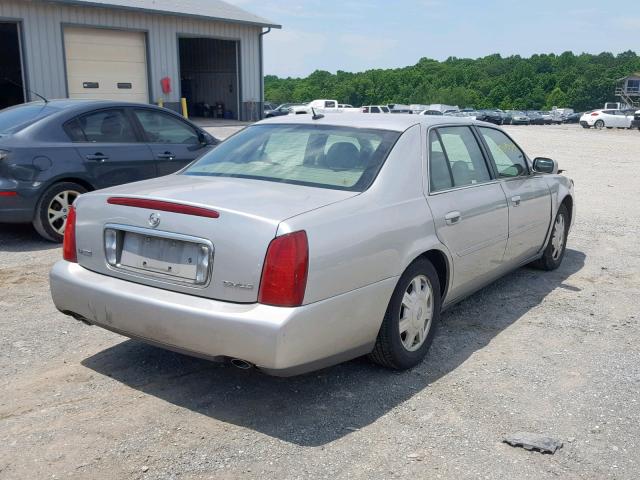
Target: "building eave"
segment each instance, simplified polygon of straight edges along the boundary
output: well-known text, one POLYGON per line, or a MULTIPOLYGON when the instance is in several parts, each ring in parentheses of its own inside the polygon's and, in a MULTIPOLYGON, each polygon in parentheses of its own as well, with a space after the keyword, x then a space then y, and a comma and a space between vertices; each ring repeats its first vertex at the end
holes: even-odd
POLYGON ((208 15, 202 15, 191 13, 178 12, 148 8, 143 6, 127 5, 111 4, 81 0, 47 0, 51 3, 55 3, 83 7, 91 7, 131 11, 156 14, 167 16, 173 16, 193 18, 203 20, 239 24, 249 26, 264 28, 270 28, 281 29, 282 25, 272 23, 266 20, 264 22, 212 16, 208 15))

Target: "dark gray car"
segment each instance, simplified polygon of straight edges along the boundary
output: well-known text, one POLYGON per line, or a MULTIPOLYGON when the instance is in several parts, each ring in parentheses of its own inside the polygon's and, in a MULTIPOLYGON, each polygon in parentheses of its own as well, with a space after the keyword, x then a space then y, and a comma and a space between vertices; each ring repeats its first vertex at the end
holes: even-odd
POLYGON ((184 167, 218 143, 211 135, 172 111, 151 105, 108 101, 84 100, 54 100, 47 102, 34 102, 0 110, 0 223, 32 223, 40 235, 49 240, 61 242, 69 207, 76 197, 84 192, 170 174, 184 167))

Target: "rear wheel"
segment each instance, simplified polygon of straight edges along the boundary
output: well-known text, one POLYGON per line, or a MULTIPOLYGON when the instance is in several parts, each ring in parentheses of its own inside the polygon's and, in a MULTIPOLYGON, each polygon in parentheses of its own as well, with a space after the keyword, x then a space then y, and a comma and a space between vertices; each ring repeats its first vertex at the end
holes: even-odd
POLYGON ((600 129, 604 128, 605 124, 603 120, 598 120, 594 123, 594 127, 598 129, 600 129))
POLYGON ((369 354, 369 358, 376 363, 389 368, 401 370, 413 367, 421 362, 425 357, 433 339, 440 316, 441 300, 439 279, 436 271, 432 264, 426 259, 418 259, 408 267, 401 277, 393 293, 375 344, 374 350, 369 354))
POLYGON ((554 270, 558 268, 562 262, 566 249, 566 242, 568 234, 569 222, 569 212, 564 204, 559 208, 548 243, 544 251, 543 256, 531 265, 546 270, 554 270))
POLYGON ((53 242, 60 242, 63 240, 64 230, 69 209, 77 197, 87 191, 83 186, 72 182, 62 182, 53 185, 47 189, 38 202, 33 222, 33 226, 42 237, 53 242))

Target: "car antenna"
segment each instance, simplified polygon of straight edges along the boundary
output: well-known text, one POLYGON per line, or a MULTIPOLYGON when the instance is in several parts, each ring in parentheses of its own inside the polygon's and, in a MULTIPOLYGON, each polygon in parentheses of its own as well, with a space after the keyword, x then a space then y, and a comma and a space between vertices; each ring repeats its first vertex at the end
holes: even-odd
POLYGON ((30 89, 24 87, 24 85, 14 81, 7 77, 4 77, 4 80, 12 84, 21 88, 24 88, 30 93, 38 97, 44 101, 45 103, 49 103, 49 100, 45 98, 45 97, 30 89))
POLYGON ((312 119, 314 120, 318 120, 324 118, 324 115, 322 114, 317 114, 315 111, 314 107, 311 107, 312 112, 313 114, 312 119))

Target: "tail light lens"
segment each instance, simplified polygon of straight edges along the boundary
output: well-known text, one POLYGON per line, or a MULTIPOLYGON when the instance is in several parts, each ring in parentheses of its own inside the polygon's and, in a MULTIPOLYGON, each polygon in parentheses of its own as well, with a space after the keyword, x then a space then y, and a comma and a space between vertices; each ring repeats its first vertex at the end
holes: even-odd
POLYGON ((63 259, 70 262, 77 263, 76 233, 76 211, 73 205, 69 209, 64 233, 63 246, 63 259))
POLYGON ((306 231, 298 231, 278 237, 272 240, 268 248, 263 269, 258 298, 260 303, 276 306, 287 307, 301 306, 305 293, 308 270, 308 243, 306 231))
POLYGON ((595 112, 591 113, 591 116, 598 116, 599 114, 599 112, 595 112))

